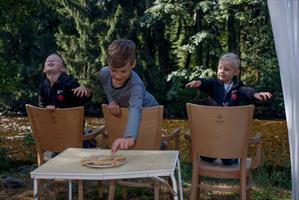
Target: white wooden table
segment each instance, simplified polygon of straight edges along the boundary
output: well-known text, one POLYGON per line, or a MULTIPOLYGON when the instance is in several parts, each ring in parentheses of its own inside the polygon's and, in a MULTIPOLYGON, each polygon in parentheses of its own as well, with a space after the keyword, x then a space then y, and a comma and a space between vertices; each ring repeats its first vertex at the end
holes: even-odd
POLYGON ((105 180, 124 179, 154 177, 164 177, 168 176, 171 177, 173 189, 175 193, 174 198, 176 200, 183 200, 182 186, 180 169, 179 152, 177 151, 164 151, 155 150, 157 151, 147 150, 122 150, 117 153, 126 156, 128 161, 124 164, 120 166, 109 168, 91 168, 80 165, 82 158, 92 155, 110 155, 111 150, 95 149, 69 148, 31 172, 31 176, 34 180, 34 199, 38 199, 38 192, 37 181, 40 179, 64 179, 69 180, 69 199, 72 199, 72 180, 105 180), (175 172, 177 171, 178 185, 175 176, 175 172))

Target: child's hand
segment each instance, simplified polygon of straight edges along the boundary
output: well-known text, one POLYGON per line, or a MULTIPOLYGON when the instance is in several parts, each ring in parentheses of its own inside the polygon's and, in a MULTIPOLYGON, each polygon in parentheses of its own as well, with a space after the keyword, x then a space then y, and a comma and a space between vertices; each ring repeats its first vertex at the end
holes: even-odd
POLYGON ((266 100, 272 98, 272 94, 268 92, 260 92, 255 94, 254 93, 254 98, 255 98, 261 101, 266 100))
POLYGON ((113 115, 117 117, 119 117, 121 115, 120 106, 114 101, 112 101, 108 106, 108 108, 113 115))
POLYGON ((113 143, 111 148, 111 152, 113 156, 119 149, 128 149, 129 147, 134 145, 135 139, 131 138, 117 138, 113 143))
POLYGON ((72 90, 77 97, 85 97, 83 96, 89 97, 91 94, 90 90, 88 89, 84 86, 80 86, 74 89, 72 89, 72 90))
POLYGON ((52 111, 56 109, 57 108, 53 105, 47 105, 45 108, 52 111))
POLYGON ((186 88, 197 88, 201 85, 201 81, 197 80, 198 81, 192 81, 186 84, 185 85, 186 88))

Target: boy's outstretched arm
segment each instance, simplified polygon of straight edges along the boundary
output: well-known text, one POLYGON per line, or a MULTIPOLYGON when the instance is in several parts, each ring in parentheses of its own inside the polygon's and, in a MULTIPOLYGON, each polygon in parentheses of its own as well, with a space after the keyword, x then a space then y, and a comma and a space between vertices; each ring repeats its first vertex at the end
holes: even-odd
POLYGON ((272 98, 272 94, 268 92, 258 92, 260 93, 255 93, 254 96, 254 98, 261 101, 265 100, 270 99, 272 98))
POLYGON ((186 88, 196 88, 200 87, 201 83, 201 81, 199 80, 196 80, 192 81, 186 84, 185 85, 186 88))
POLYGON ((118 150, 123 149, 127 149, 132 146, 134 145, 135 141, 135 139, 133 138, 129 138, 130 137, 126 138, 117 138, 113 143, 111 147, 111 151, 113 156, 118 150))

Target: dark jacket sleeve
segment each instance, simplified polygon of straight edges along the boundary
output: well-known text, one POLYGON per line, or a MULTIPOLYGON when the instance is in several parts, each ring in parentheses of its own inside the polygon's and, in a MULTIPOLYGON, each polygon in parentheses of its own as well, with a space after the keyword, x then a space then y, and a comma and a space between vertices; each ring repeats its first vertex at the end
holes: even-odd
MULTIPOLYGON (((65 83, 66 88, 72 92, 73 93, 72 89, 74 89, 81 86, 80 85, 72 76, 67 76, 64 83, 65 83)), ((83 96, 85 97, 77 97, 76 95, 72 95, 75 96, 73 97, 77 99, 78 103, 78 104, 82 104, 82 105, 86 103, 91 101, 92 97, 92 93, 89 97, 83 96)))
POLYGON ((200 84, 199 90, 204 92, 211 96, 211 92, 214 91, 215 87, 214 89, 216 82, 215 84, 215 80, 211 79, 205 79, 201 78, 199 79, 201 82, 201 86, 200 84))
POLYGON ((239 93, 241 96, 242 100, 246 101, 247 103, 251 103, 254 99, 254 94, 255 94, 258 92, 254 89, 249 87, 243 86, 242 85, 239 89, 239 93))
POLYGON ((71 90, 72 89, 74 89, 80 86, 80 85, 73 77, 68 75, 69 76, 65 76, 65 78, 64 83, 67 88, 71 90))

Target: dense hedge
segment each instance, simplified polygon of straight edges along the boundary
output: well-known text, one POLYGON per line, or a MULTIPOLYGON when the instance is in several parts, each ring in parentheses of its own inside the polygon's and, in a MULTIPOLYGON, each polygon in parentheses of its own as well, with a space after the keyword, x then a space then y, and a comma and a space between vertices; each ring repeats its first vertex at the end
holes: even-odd
POLYGON ((132 39, 137 44, 137 65, 135 70, 143 79, 147 89, 158 99, 159 103, 165 105, 165 113, 168 118, 180 118, 185 116, 185 103, 201 100, 203 96, 198 96, 196 90, 187 90, 183 88, 184 82, 200 77, 213 77, 219 57, 226 52, 236 52, 242 60, 241 73, 242 81, 260 91, 269 91, 273 93, 273 100, 257 105, 256 116, 264 118, 283 118, 285 114, 277 60, 274 45, 272 31, 266 1, 230 0, 206 0, 196 1, 192 0, 174 1, 167 0, 159 1, 106 1, 40 0, 24 1, 13 0, 0 2, 0 25, 0 113, 5 114, 13 114, 24 113, 24 104, 28 103, 37 104, 37 87, 42 78, 41 68, 45 59, 48 54, 56 51, 61 54, 67 66, 69 73, 78 79, 80 83, 90 87, 93 91, 93 103, 87 106, 88 113, 92 115, 100 115, 98 108, 101 103, 105 102, 105 96, 98 80, 98 72, 101 67, 106 65, 105 56, 105 50, 108 44, 115 39, 124 38, 132 39))

